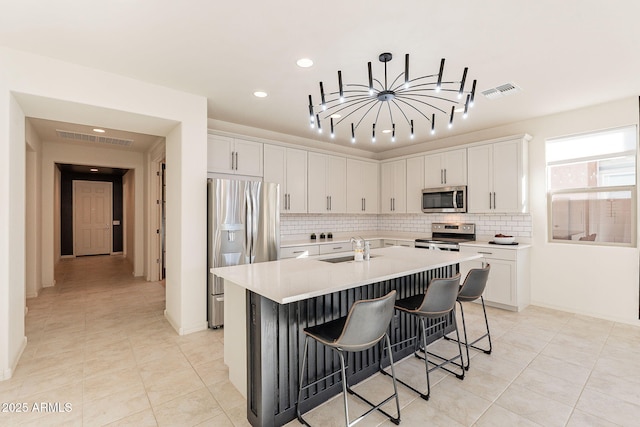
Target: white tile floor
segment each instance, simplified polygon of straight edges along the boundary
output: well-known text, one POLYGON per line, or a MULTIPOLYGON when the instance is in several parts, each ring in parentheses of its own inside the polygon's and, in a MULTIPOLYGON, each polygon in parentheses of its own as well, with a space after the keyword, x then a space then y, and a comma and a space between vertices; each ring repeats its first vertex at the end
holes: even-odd
MULTIPOLYGON (((229 382, 223 359, 223 330, 210 330, 179 337, 163 317, 164 289, 161 283, 152 283, 131 277, 129 267, 123 257, 113 256, 64 259, 56 270, 57 287, 44 289, 38 298, 29 299, 26 326, 28 344, 12 379, 0 383, 0 404, 27 403, 28 413, 0 413, 0 425, 69 426, 131 425, 136 426, 248 426, 245 418, 246 402, 229 382), (33 404, 52 403, 48 410, 35 411, 33 404)), ((428 403, 400 385, 402 425, 407 426, 537 426, 640 426, 640 328, 536 307, 530 307, 520 313, 488 309, 495 351, 490 355, 473 352, 470 370, 463 381, 439 372, 432 373, 432 396, 428 403)), ((306 415, 313 425, 339 425, 342 421, 342 401, 334 399, 306 415)), ((389 378, 376 375, 354 387, 369 397, 384 396, 389 390, 389 378)), ((420 385, 424 377, 423 365, 410 356, 397 365, 398 374, 420 385)), ((477 332, 482 312, 477 305, 467 303, 467 318, 477 332)), ((393 425, 378 412, 363 420, 360 425, 393 425)), ((449 351, 451 343, 438 341, 433 347, 439 351, 449 351)), ((362 405, 351 399, 354 417, 362 405)))

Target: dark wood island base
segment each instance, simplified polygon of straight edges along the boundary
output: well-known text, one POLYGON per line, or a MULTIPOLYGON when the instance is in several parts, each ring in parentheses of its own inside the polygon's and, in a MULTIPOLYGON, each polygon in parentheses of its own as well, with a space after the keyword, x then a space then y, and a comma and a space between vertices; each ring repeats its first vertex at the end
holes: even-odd
MULTIPOLYGON (((346 315, 355 300, 380 297, 393 290, 398 291, 398 299, 426 292, 425 287, 433 277, 450 277, 459 272, 459 264, 452 264, 447 266, 361 286, 286 304, 280 304, 251 291, 247 291, 246 303, 247 323, 246 339, 247 357, 247 417, 252 426, 281 426, 296 418, 296 405, 300 364, 304 343, 304 328, 329 321, 346 315)), ((339 359, 335 352, 323 346, 317 345, 313 340, 309 344, 307 378, 310 383, 336 371, 336 375, 318 383, 303 394, 301 413, 321 404, 342 391, 339 373, 339 359)), ((348 381, 352 385, 378 372, 381 343, 367 351, 348 354, 348 381)), ((392 320, 389 335, 392 345, 407 340, 416 334, 416 318, 396 311, 392 320)), ((396 362, 413 353, 413 342, 407 342, 394 347, 393 357, 396 362)), ((439 335, 430 336, 429 343, 450 331, 451 320, 439 335)), ((388 357, 382 365, 388 365, 388 357)))

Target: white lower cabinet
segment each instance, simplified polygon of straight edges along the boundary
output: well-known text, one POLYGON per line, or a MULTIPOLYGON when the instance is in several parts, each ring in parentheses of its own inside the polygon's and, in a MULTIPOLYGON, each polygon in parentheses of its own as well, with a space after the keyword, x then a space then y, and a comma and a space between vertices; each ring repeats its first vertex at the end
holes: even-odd
POLYGON ((311 256, 319 255, 319 245, 307 245, 303 246, 280 247, 280 259, 293 258, 303 258, 311 256))
POLYGON ((530 304, 530 272, 529 247, 518 249, 510 249, 495 247, 482 247, 460 244, 460 253, 483 255, 483 259, 466 262, 460 265, 461 280, 462 282, 471 268, 481 268, 486 263, 492 265, 484 295, 485 304, 515 311, 520 311, 530 304))

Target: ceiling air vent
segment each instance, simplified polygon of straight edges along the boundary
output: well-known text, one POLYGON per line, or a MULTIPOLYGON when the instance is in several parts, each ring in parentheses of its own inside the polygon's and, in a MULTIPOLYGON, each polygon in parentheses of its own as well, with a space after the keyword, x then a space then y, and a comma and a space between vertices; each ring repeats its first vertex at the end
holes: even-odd
POLYGON ((482 91, 482 94, 488 99, 494 99, 499 98, 521 92, 521 89, 513 83, 507 83, 498 86, 494 88, 492 88, 482 91))
POLYGON ((60 138, 76 141, 85 142, 90 142, 114 145, 128 147, 133 144, 134 140, 130 139, 118 138, 94 135, 56 129, 56 135, 60 138))

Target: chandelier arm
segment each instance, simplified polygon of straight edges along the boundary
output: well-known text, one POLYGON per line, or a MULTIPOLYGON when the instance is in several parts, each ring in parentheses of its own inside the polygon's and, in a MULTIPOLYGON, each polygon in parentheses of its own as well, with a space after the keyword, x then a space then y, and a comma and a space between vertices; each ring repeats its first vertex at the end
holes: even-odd
POLYGON ((336 114, 348 109, 352 108, 359 104, 367 104, 365 103, 376 101, 367 97, 362 98, 357 100, 352 100, 347 103, 335 104, 327 108, 325 115, 324 120, 332 114, 336 114), (338 107, 342 107, 334 111, 328 111, 338 107))
POLYGON ((358 123, 359 124, 362 120, 375 105, 376 100, 371 100, 371 102, 362 104, 361 106, 348 113, 348 114, 340 119, 336 124, 336 126, 349 117, 361 109, 370 105, 372 106, 364 113, 364 114, 358 123))
MULTIPOLYGON (((424 117, 428 119, 426 115, 423 113, 416 107, 409 102, 399 97, 396 97, 395 99, 412 108, 422 115, 424 117)), ((423 101, 412 99, 410 99, 411 101, 419 103, 428 106, 441 112, 445 114, 448 112, 432 104, 423 101)))
MULTIPOLYGON (((431 90, 435 91, 435 88, 431 89, 432 88, 427 88, 427 86, 433 86, 436 84, 434 83, 422 83, 424 84, 415 85, 405 89, 401 86, 397 89, 398 94, 399 93, 404 93, 418 91, 422 90, 423 91, 431 90)), ((442 91, 454 91, 458 94, 458 89, 449 89, 441 88, 442 91)), ((450 82, 444 82, 448 84, 450 82)), ((462 92, 465 93, 470 93, 468 92, 462 92)), ((452 82, 450 83, 454 83, 456 82, 452 82)))
POLYGON ((387 104, 389 112, 390 117, 390 121, 393 126, 395 126, 394 122, 391 107, 391 105, 388 101, 387 104))
POLYGON ((385 90, 385 88, 381 81, 375 78, 374 77, 373 81, 379 84, 381 89, 381 90, 385 90))
POLYGON ((343 102, 339 102, 339 99, 335 99, 327 100, 325 105, 327 110, 334 108, 338 106, 344 106, 350 103, 358 101, 362 99, 368 99, 371 97, 367 94, 354 95, 346 97, 344 97, 345 101, 343 102))
MULTIPOLYGON (((355 126, 355 129, 357 129, 362 121, 375 106, 375 102, 377 101, 374 101, 371 106, 363 115, 355 126)), ((351 114, 350 112, 349 116, 351 114)))
POLYGON ((395 99, 391 101, 401 113, 404 117, 409 125, 411 125, 411 121, 410 120, 399 105, 397 103, 395 99))
POLYGON ((445 101, 454 104, 460 104, 460 103, 457 99, 455 100, 448 99, 448 98, 431 95, 414 93, 410 94, 402 93, 404 94, 398 94, 397 93, 396 98, 404 98, 413 100, 417 102, 423 102, 416 99, 413 97, 418 97, 429 98, 431 99, 445 101))
POLYGON ((405 83, 404 82, 398 86, 397 87, 393 87, 396 83, 404 74, 404 72, 402 72, 394 79, 390 86, 394 88, 390 89, 390 90, 395 91, 399 88, 404 86, 405 83))

